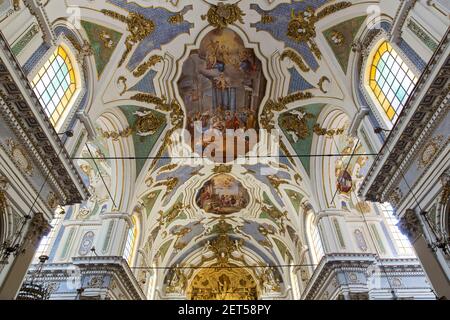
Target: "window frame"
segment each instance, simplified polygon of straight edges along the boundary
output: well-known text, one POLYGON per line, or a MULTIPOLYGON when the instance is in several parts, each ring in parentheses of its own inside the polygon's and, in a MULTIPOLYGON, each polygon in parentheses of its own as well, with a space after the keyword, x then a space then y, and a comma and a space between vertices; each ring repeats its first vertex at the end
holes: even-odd
POLYGON ((56 238, 65 218, 63 214, 55 212, 53 217, 50 223, 51 228, 48 234, 42 237, 36 250, 33 259, 34 263, 38 263, 40 255, 45 255, 49 256, 51 251, 53 247, 53 244, 56 238))
MULTIPOLYGON (((56 41, 54 45, 52 45, 36 64, 27 76, 31 88, 33 88, 32 81, 52 56, 59 47, 63 48, 71 62, 75 78, 75 90, 69 102, 54 127, 55 131, 60 132, 64 132, 68 127, 78 109, 82 99, 86 92, 86 86, 83 68, 81 66, 75 54, 77 50, 69 40, 62 34, 61 34, 56 41)), ((45 107, 41 105, 41 106, 45 113, 45 107)), ((51 121, 50 116, 47 120, 51 121)))
POLYGON ((310 214, 307 219, 307 230, 309 246, 310 246, 310 251, 313 264, 318 265, 323 257, 325 256, 325 252, 324 247, 322 236, 318 225, 315 221, 315 217, 314 214, 310 214), (320 247, 316 245, 319 243, 320 247))
POLYGON ((136 249, 138 245, 139 239, 139 219, 135 216, 131 216, 129 222, 129 227, 127 231, 123 249, 123 253, 122 256, 126 261, 130 267, 132 266, 135 259, 136 254, 135 256, 136 249), (133 235, 133 237, 131 247, 129 248, 129 252, 127 252, 128 245, 130 234, 131 231, 133 235))
POLYGON ((390 41, 388 36, 383 29, 372 41, 368 47, 367 51, 364 52, 364 58, 362 63, 363 67, 360 80, 364 89, 363 91, 370 109, 371 109, 377 120, 381 126, 387 129, 392 129, 395 123, 390 120, 381 105, 374 93, 370 85, 370 78, 373 60, 380 47, 384 42, 388 42, 397 55, 401 58, 408 68, 413 74, 418 81, 421 73, 399 46, 395 43, 390 41))
POLYGON ((378 203, 377 207, 382 216, 386 226, 389 231, 389 235, 392 241, 395 246, 397 253, 398 257, 415 258, 416 256, 413 246, 407 236, 403 234, 400 230, 398 226, 399 221, 395 214, 395 209, 390 203, 386 202, 384 203, 378 203))

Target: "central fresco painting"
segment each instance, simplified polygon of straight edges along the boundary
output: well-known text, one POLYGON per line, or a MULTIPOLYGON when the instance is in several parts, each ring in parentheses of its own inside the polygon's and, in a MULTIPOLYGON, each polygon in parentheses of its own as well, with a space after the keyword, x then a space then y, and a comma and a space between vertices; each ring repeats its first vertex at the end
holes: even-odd
POLYGON ((241 183, 232 176, 225 174, 220 174, 215 176, 204 184, 204 185, 200 190, 196 198, 197 205, 208 213, 221 214, 230 214, 238 212, 247 206, 249 203, 250 198, 248 193, 241 183))
MULTIPOLYGON (((178 82, 179 91, 186 108, 187 118, 187 128, 191 134, 193 147, 201 143, 203 150, 217 138, 218 133, 224 136, 227 129, 236 130, 258 129, 258 110, 266 91, 266 82, 262 70, 262 64, 255 55, 253 49, 246 48, 240 36, 232 30, 226 29, 216 29, 208 33, 201 42, 199 49, 193 50, 183 65, 182 74, 178 82), (194 129, 198 132, 200 123, 202 132, 196 142, 194 136, 194 129)), ((215 152, 221 152, 224 162, 236 159, 237 155, 242 155, 239 150, 244 150, 243 145, 245 145, 245 154, 257 143, 243 137, 235 137, 234 144, 225 142, 218 144, 216 140, 215 152), (237 148, 238 144, 242 149, 237 148)))

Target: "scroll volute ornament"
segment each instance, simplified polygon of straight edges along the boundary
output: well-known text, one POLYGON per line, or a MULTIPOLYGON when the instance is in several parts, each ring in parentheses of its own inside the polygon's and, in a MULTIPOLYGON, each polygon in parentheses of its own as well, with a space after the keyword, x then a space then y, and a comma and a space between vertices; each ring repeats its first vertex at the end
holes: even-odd
POLYGON ((406 235, 410 241, 414 240, 422 233, 422 229, 420 223, 420 221, 417 215, 413 209, 407 209, 405 213, 401 218, 398 224, 397 225, 402 233, 406 235))

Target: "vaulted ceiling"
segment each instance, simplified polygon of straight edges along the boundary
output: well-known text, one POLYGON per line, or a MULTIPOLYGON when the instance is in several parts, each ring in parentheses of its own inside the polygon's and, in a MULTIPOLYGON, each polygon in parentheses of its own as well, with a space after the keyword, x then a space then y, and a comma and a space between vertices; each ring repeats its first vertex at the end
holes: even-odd
MULTIPOLYGON (((68 5, 81 7, 80 35, 92 46, 93 101, 88 113, 97 123, 98 141, 92 143, 92 149, 110 160, 101 163, 101 171, 109 176, 116 204, 122 210, 137 213, 140 217, 142 265, 172 266, 251 265, 257 267, 249 272, 263 281, 266 295, 281 292, 286 268, 266 271, 265 265, 304 264, 306 251, 305 224, 306 214, 311 210, 318 212, 325 206, 343 206, 323 199, 326 192, 333 193, 336 189, 336 167, 349 159, 320 159, 309 156, 329 151, 348 152, 354 145, 347 135, 350 122, 358 109, 351 83, 359 80, 354 79, 355 59, 351 45, 371 19, 367 15, 368 1, 225 1, 179 1, 113 0, 92 2, 67 0, 68 5), (229 128, 280 130, 280 150, 276 155, 254 163, 238 164, 233 156, 225 161, 195 162, 188 158, 174 158, 170 137, 178 128, 195 132, 194 121, 218 130, 229 128)), ((89 215, 80 214, 80 219, 90 219, 105 209, 106 195, 86 159, 79 163, 86 174, 86 180, 96 192, 96 198, 90 200, 95 208, 89 215)), ((183 291, 180 282, 170 283, 169 278, 192 277, 195 270, 166 275, 167 293, 183 291)), ((352 162, 352 168, 357 171, 366 164, 364 158, 352 162)), ((203 152, 211 141, 202 137, 203 152)), ((348 199, 348 211, 358 199, 348 199)), ((185 144, 191 148, 197 141, 193 139, 185 144)))

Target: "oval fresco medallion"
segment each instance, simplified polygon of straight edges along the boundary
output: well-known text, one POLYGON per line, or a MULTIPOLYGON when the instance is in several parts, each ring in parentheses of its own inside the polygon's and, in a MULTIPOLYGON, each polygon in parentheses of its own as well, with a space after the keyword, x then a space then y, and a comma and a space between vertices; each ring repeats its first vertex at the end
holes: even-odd
POLYGON ((249 204, 250 197, 248 192, 240 182, 232 176, 227 174, 218 174, 205 183, 196 196, 196 203, 200 208, 209 213, 225 215, 239 212, 249 204))

